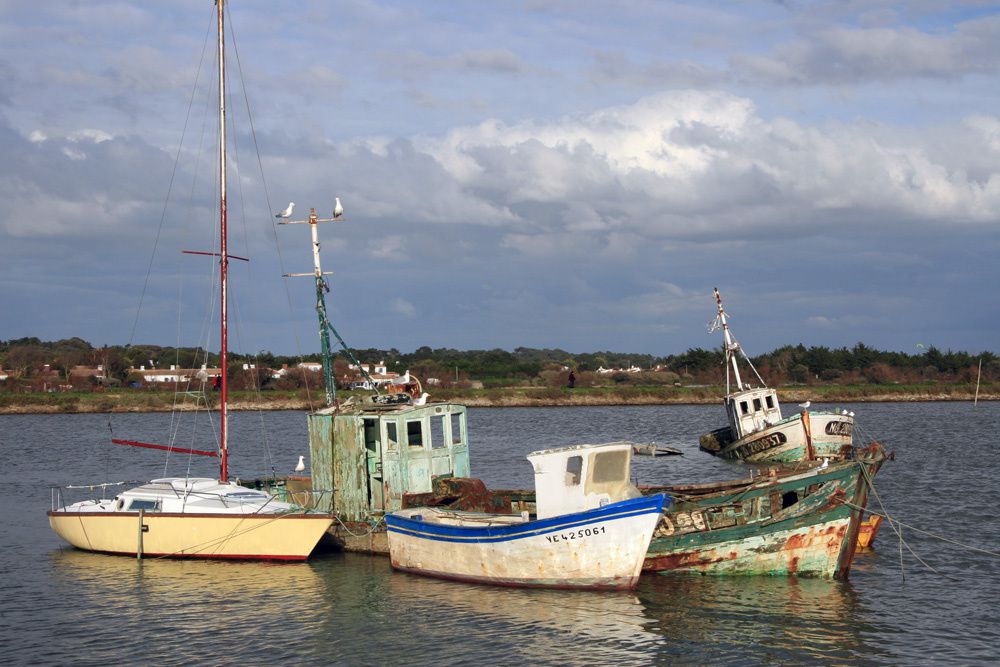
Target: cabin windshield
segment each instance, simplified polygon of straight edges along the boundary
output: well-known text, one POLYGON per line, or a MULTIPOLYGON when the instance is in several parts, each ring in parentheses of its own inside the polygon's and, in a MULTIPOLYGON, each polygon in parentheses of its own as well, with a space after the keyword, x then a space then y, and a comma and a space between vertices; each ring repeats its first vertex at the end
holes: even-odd
POLYGON ((591 478, 594 483, 601 483, 618 482, 627 480, 629 456, 626 450, 613 451, 595 454, 591 478))

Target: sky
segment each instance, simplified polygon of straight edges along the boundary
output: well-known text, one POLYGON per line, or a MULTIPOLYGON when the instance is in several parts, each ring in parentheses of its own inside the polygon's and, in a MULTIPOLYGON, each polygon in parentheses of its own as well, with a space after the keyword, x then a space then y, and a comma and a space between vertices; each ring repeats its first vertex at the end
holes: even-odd
MULTIPOLYGON (((924 348, 996 352, 1000 313, 1000 3, 911 1, 658 2, 567 0, 434 2, 233 0, 229 3, 230 253, 251 259, 232 263, 233 350, 301 354, 318 350, 314 289, 309 279, 281 276, 313 269, 307 226, 274 226, 274 213, 296 201, 295 220, 314 208, 327 217, 340 196, 346 220, 319 227, 331 321, 352 347, 561 348, 573 352, 606 350, 664 355, 721 345, 721 335, 705 329, 715 315, 714 286, 722 293, 734 334, 751 355, 786 345, 867 346, 918 354, 924 348)), ((217 303, 212 260, 180 251, 216 248, 214 3, 210 0, 0 2, 0 341, 34 335, 46 341, 77 336, 96 344, 218 345, 217 326, 205 315, 217 303)))

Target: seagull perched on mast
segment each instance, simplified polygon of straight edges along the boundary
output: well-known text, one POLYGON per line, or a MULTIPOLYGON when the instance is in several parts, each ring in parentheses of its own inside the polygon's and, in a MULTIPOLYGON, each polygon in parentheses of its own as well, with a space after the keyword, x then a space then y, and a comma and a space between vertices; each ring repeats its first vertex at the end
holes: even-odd
POLYGON ((344 210, 339 197, 335 197, 335 206, 333 212, 333 217, 338 218, 342 216, 344 212, 344 210))
POLYGON ((805 403, 799 404, 800 407, 804 409, 808 409, 810 406, 811 402, 807 400, 805 403))
POLYGON ((291 217, 295 204, 294 202, 290 202, 286 208, 281 212, 275 215, 276 218, 287 218, 291 217))

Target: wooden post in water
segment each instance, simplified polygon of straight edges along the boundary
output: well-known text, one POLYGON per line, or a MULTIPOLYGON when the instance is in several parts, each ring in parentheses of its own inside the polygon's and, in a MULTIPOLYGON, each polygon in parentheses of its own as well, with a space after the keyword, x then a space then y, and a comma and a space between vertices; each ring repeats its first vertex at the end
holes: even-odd
POLYGON ((977 381, 974 400, 974 407, 977 407, 978 401, 978 396, 980 385, 981 376, 982 356, 979 361, 977 377, 977 381))
POLYGON ((144 517, 144 509, 140 509, 139 512, 138 533, 137 540, 137 558, 141 563, 143 552, 143 539, 144 517))

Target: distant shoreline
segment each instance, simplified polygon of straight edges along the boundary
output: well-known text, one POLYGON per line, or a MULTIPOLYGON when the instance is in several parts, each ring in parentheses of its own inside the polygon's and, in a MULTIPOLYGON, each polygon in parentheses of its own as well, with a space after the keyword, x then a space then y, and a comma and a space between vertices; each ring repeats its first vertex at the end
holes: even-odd
MULTIPOLYGON (((723 387, 621 386, 592 388, 512 387, 481 389, 441 389, 431 392, 430 402, 449 401, 472 407, 536 407, 658 405, 715 405, 721 403, 723 387)), ((115 392, 0 394, 0 415, 32 414, 127 413, 190 411, 199 407, 192 401, 175 405, 173 392, 137 391, 128 390, 115 392)), ((859 385, 843 386, 821 385, 778 388, 779 399, 789 408, 807 400, 819 403, 906 402, 973 402, 976 387, 967 385, 859 385)), ((252 392, 235 392, 228 405, 231 411, 278 410, 311 410, 323 407, 321 392, 265 392, 256 395, 252 392)), ((1000 385, 991 384, 980 388, 979 401, 1000 401, 1000 385)), ((341 399, 361 393, 340 392, 341 399)), ((217 403, 217 395, 210 395, 210 402, 217 403)))

